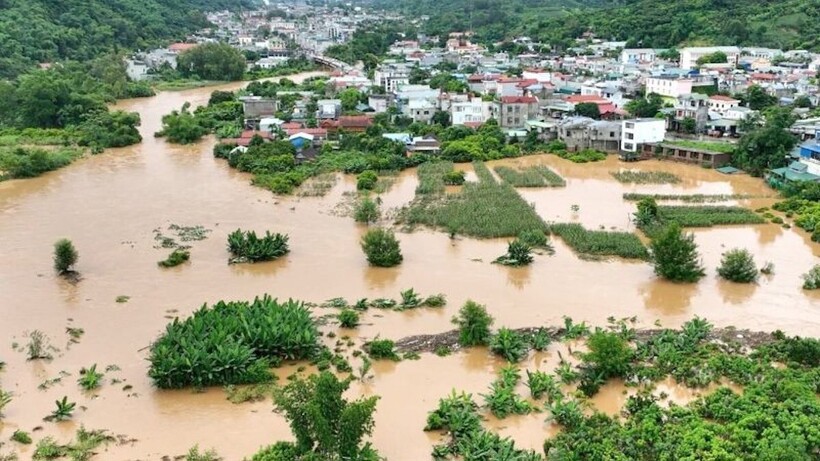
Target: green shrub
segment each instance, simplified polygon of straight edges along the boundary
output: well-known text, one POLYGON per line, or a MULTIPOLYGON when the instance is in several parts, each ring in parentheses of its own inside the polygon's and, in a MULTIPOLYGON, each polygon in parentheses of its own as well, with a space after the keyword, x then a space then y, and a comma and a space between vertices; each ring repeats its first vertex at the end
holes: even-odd
POLYGON ((78 259, 78 253, 70 240, 66 239, 61 239, 54 244, 54 269, 60 274, 64 274, 71 272, 71 268, 75 265, 78 259))
POLYGON ((84 368, 80 370, 80 378, 78 379, 78 383, 83 389, 88 390, 92 390, 100 387, 104 375, 96 370, 96 363, 89 368, 87 369, 84 368))
POLYGON ((562 396, 562 392, 559 384, 553 376, 541 371, 531 372, 527 369, 527 386, 530 390, 531 395, 533 399, 540 399, 545 395, 550 403, 562 396))
POLYGON ((28 433, 24 431, 18 429, 11 435, 11 440, 19 443, 27 445, 32 443, 32 439, 28 433))
POLYGON ((813 266, 811 270, 802 276, 804 281, 803 285, 803 289, 810 290, 820 289, 820 264, 813 266))
POLYGON ((9 392, 0 389, 0 419, 2 416, 2 412, 5 406, 9 404, 12 400, 12 394, 9 392))
POLYGON ((459 311, 457 316, 451 321, 459 327, 459 344, 464 347, 475 346, 483 346, 489 344, 491 337, 490 327, 493 322, 493 318, 487 312, 486 307, 475 302, 468 300, 459 311))
POLYGON ((491 352, 504 358, 510 362, 520 362, 528 353, 529 346, 524 335, 505 327, 501 327, 496 334, 491 337, 489 348, 491 352))
POLYGON ((342 327, 347 328, 355 328, 359 323, 359 314, 355 310, 349 309, 343 309, 338 315, 338 319, 342 327))
POLYGON ((577 152, 569 152, 565 150, 561 150, 551 151, 560 157, 575 163, 585 163, 601 161, 606 159, 606 154, 602 152, 591 149, 587 149, 577 152))
POLYGON ((0 148, 0 180, 8 179, 31 178, 36 177, 48 172, 67 166, 82 155, 82 151, 75 148, 61 148, 53 150, 48 150, 37 148, 26 148, 19 147, 12 149, 0 148))
POLYGON ((400 359, 395 349, 395 342, 389 339, 375 339, 367 344, 367 351, 370 356, 375 359, 388 359, 396 361, 400 360, 400 359))
POLYGON ((260 383, 270 380, 269 365, 284 360, 300 360, 312 357, 318 349, 318 333, 310 312, 301 302, 289 301, 281 304, 267 295, 252 302, 220 302, 210 307, 204 305, 190 317, 182 321, 178 319, 167 325, 165 332, 150 346, 149 361, 149 375, 159 388, 203 387, 216 385, 260 383))
POLYGON ((504 166, 498 166, 493 169, 503 181, 515 187, 562 187, 566 185, 565 180, 547 166, 537 165, 524 168, 519 170, 504 166))
POLYGON ((199 447, 200 446, 196 445, 188 450, 184 458, 184 461, 220 461, 223 459, 212 449, 204 451, 200 451, 199 447))
POLYGON ((517 239, 508 243, 508 249, 506 254, 501 256, 492 262, 509 266, 523 266, 531 264, 533 260, 530 246, 517 239))
POLYGON ((381 228, 369 229, 366 234, 362 237, 361 246, 370 265, 380 267, 390 267, 395 266, 401 263, 403 259, 398 241, 392 231, 381 228))
POLYGON ((547 235, 543 230, 533 229, 523 231, 518 234, 518 240, 532 248, 553 249, 549 242, 547 235))
POLYGON ((373 190, 375 187, 378 180, 378 176, 376 172, 371 170, 367 170, 360 173, 357 177, 357 190, 373 190))
POLYGON ((166 259, 158 262, 158 266, 166 268, 174 267, 184 263, 190 259, 190 252, 187 250, 180 249, 176 249, 170 253, 166 259))
POLYGON ((732 249, 723 254, 720 265, 717 270, 718 275, 723 278, 730 281, 740 283, 750 283, 756 281, 758 277, 758 270, 754 261, 753 257, 749 251, 744 249, 732 249))
POLYGON ((465 172, 460 170, 453 170, 448 172, 444 175, 443 180, 444 184, 448 185, 452 185, 456 186, 463 185, 465 181, 465 172))
POLYGON ((660 276, 674 282, 695 282, 704 276, 705 272, 699 261, 699 254, 692 234, 684 235, 679 225, 673 222, 662 231, 651 241, 651 247, 655 273, 660 276))
POLYGON ((535 409, 530 403, 523 399, 516 393, 515 388, 520 380, 520 371, 513 366, 505 366, 500 371, 500 378, 491 383, 489 394, 483 395, 487 406, 496 418, 502 419, 512 414, 527 414, 535 409))
POLYGON ((243 232, 240 228, 228 235, 228 248, 233 256, 230 261, 231 263, 252 262, 267 261, 276 259, 288 253, 289 252, 288 241, 288 236, 277 233, 272 235, 268 230, 263 238, 259 238, 254 231, 247 231, 243 232))
POLYGON ((423 164, 418 167, 417 172, 419 182, 415 192, 418 195, 428 195, 443 194, 445 191, 446 179, 449 173, 454 172, 453 162, 447 161, 437 161, 423 164))
POLYGON ((354 208, 354 219, 356 222, 368 224, 376 222, 380 217, 379 205, 372 199, 368 197, 365 197, 358 201, 354 208))

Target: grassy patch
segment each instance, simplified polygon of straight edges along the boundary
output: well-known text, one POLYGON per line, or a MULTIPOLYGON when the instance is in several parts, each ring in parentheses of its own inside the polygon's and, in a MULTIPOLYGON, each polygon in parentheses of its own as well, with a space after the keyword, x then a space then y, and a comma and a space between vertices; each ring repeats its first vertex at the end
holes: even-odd
POLYGON ((736 146, 734 144, 719 142, 700 141, 688 140, 677 140, 673 141, 664 141, 663 144, 670 146, 677 146, 683 148, 695 149, 712 152, 723 153, 730 153, 734 151, 736 146))
POLYGON ((423 225, 446 230, 452 233, 481 238, 513 237, 524 231, 539 230, 546 230, 546 224, 529 204, 508 184, 501 184, 496 181, 487 167, 481 162, 474 162, 474 169, 479 179, 477 183, 466 183, 458 193, 446 195, 440 194, 418 194, 415 200, 399 214, 399 222, 410 225, 423 225))
POLYGON ((658 213, 659 217, 662 222, 670 222, 674 221, 678 223, 683 227, 709 227, 717 225, 760 224, 765 222, 764 218, 745 208, 729 206, 703 206, 658 206, 658 213))
POLYGON ((757 197, 747 194, 652 194, 630 193, 623 193, 623 199, 629 201, 639 201, 647 198, 651 198, 657 201, 677 201, 687 203, 712 203, 736 200, 743 200, 757 197))
POLYGON ((309 179, 300 186, 297 193, 298 196, 309 197, 321 197, 326 195, 338 181, 338 175, 334 173, 324 173, 309 179))
POLYGON ((627 232, 590 231, 579 224, 571 223, 560 223, 550 225, 551 231, 563 239, 573 250, 582 255, 595 256, 617 256, 625 258, 647 260, 649 256, 648 251, 637 235, 627 232))
POLYGON ((564 179, 548 167, 540 165, 535 165, 520 170, 504 166, 495 167, 494 170, 503 181, 515 187, 564 187, 566 183, 564 179))
POLYGON ((671 173, 660 171, 649 171, 627 170, 621 170, 623 171, 611 172, 611 175, 618 181, 622 183, 633 184, 676 184, 681 181, 679 177, 671 173))
POLYGON ((602 152, 591 149, 586 149, 578 152, 572 152, 564 150, 559 150, 554 153, 560 157, 575 163, 585 163, 601 161, 606 159, 606 154, 602 152))
POLYGON ((417 170, 417 174, 419 179, 419 184, 416 189, 416 195, 443 194, 445 190, 445 178, 448 173, 453 170, 453 162, 445 161, 440 162, 432 162, 420 165, 417 170))
POLYGON ((153 86, 156 91, 179 91, 221 85, 229 82, 221 81, 200 80, 188 79, 177 79, 179 80, 157 82, 153 86))

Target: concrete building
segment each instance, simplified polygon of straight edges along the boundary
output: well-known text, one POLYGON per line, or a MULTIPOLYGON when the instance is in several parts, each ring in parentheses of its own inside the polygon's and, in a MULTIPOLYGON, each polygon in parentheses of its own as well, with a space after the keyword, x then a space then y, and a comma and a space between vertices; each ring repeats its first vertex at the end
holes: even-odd
POLYGON ((731 109, 738 107, 741 101, 727 96, 719 95, 714 95, 709 97, 707 101, 707 106, 709 110, 717 113, 723 116, 731 109))
POLYGON ((536 116, 538 109, 538 99, 531 96, 503 96, 495 103, 494 114, 501 128, 522 128, 526 125, 526 121, 536 116))
POLYGON ((410 99, 407 104, 407 113, 409 117, 413 119, 414 122, 429 123, 436 111, 436 105, 427 99, 410 99))
POLYGON ((467 101, 462 101, 452 102, 450 109, 452 125, 461 125, 486 122, 490 115, 490 106, 492 103, 483 101, 479 98, 473 98, 467 101))
POLYGON ((586 149, 592 149, 616 154, 620 149, 621 135, 621 122, 599 121, 586 117, 567 117, 557 124, 557 137, 566 144, 569 151, 578 151, 586 149))
POLYGON ((388 63, 381 66, 374 72, 374 82, 381 87, 387 92, 395 92, 400 86, 409 84, 410 68, 403 64, 388 63))
POLYGON ((621 143, 620 147, 621 151, 630 152, 637 152, 644 143, 658 143, 663 141, 666 133, 666 121, 662 119, 647 118, 649 119, 634 119, 622 121, 621 130, 621 143))
POLYGON ((717 52, 722 52, 726 54, 728 63, 735 65, 737 65, 741 52, 740 48, 735 46, 718 46, 714 47, 691 47, 680 49, 680 68, 686 70, 691 70, 697 68, 698 66, 697 62, 701 57, 713 54, 717 52))
POLYGON ((646 80, 646 94, 656 93, 657 94, 669 98, 677 98, 682 95, 692 93, 693 79, 670 77, 662 76, 664 77, 648 77, 646 80))
POLYGON ((654 49, 649 49, 644 48, 640 49, 623 49, 621 53, 621 64, 631 64, 650 63, 656 60, 656 54, 654 49))

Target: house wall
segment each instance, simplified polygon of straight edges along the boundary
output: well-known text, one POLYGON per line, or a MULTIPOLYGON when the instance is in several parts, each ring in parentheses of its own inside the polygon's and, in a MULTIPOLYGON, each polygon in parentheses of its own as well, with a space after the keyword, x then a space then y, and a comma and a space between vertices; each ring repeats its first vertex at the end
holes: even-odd
POLYGON ((652 143, 662 142, 665 136, 666 128, 666 121, 663 119, 651 120, 626 120, 622 122, 621 139, 620 149, 623 151, 636 152, 641 144, 652 143))
POLYGON ((646 79, 646 94, 655 93, 664 96, 676 98, 683 94, 687 94, 692 93, 693 80, 687 79, 679 79, 657 78, 651 77, 646 79))

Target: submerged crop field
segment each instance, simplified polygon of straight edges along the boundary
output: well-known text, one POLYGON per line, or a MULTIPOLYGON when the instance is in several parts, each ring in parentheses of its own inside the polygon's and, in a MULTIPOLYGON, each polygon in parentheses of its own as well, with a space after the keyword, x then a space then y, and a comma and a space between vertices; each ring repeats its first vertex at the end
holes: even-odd
POLYGON ((511 185, 499 183, 482 161, 473 163, 478 182, 466 182, 461 191, 451 194, 442 194, 443 180, 437 179, 449 170, 444 166, 430 166, 420 171, 420 195, 400 213, 399 222, 410 226, 424 225, 451 233, 481 238, 513 237, 523 232, 533 230, 546 230, 546 225, 529 204, 524 201, 511 185), (441 184, 441 188, 434 185, 441 184))

